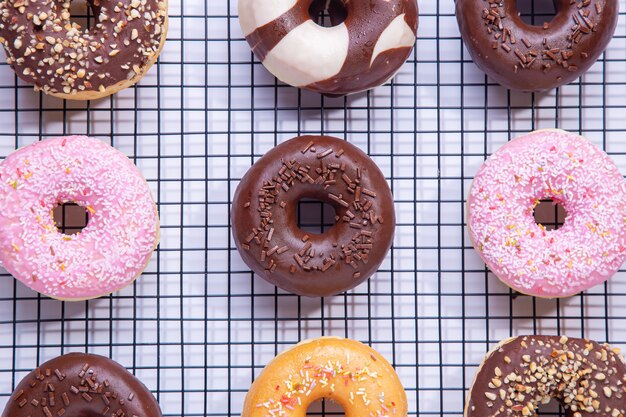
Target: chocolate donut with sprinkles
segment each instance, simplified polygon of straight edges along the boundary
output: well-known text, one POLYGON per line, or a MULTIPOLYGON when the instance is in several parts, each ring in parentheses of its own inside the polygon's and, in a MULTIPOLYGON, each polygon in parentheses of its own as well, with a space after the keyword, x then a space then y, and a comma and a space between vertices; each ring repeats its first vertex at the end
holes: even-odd
POLYGON ((475 176, 468 196, 468 228, 474 246, 491 271, 507 285, 519 292, 534 296, 549 298, 570 296, 604 282, 616 273, 626 259, 626 182, 615 164, 606 153, 583 137, 556 129, 548 129, 534 132, 511 141, 491 155, 475 176), (555 203, 561 204, 567 213, 562 227, 551 231, 535 221, 534 210, 542 199, 550 199, 555 203))
POLYGON ((168 26, 166 0, 86 0, 97 23, 92 28, 84 28, 72 20, 70 14, 71 0, 0 0, 0 42, 6 51, 8 63, 22 80, 35 86, 36 90, 64 99, 83 100, 92 100, 111 95, 138 82, 156 61, 164 45, 168 26))
POLYGON ((571 82, 586 72, 596 61, 609 44, 617 25, 619 0, 553 0, 556 13, 552 21, 536 26, 524 22, 520 16, 516 0, 456 0, 456 15, 463 40, 476 65, 497 82, 510 89, 531 92, 540 92, 561 86, 571 82))
POLYGON ((0 163, 0 262, 7 271, 28 287, 53 298, 69 301, 76 301, 94 298, 117 291, 131 284, 145 269, 159 239, 159 217, 147 183, 135 165, 122 153, 100 140, 81 136, 74 136, 43 140, 24 147, 12 153, 0 163), (78 233, 70 235, 59 232, 53 216, 54 208, 65 203, 74 203, 84 208, 88 216, 88 224, 78 233))
POLYGON ((255 54, 272 74, 285 83, 330 96, 341 96, 368 90, 388 82, 396 73, 408 58, 415 44, 418 25, 418 8, 416 0, 373 0, 363 1, 341 0, 239 0, 239 19, 243 33, 255 54), (315 23, 311 16, 318 15, 326 7, 335 27, 324 27, 315 23))
POLYGON ((610 417, 623 417, 626 413, 626 365, 618 349, 591 340, 552 336, 520 336, 503 341, 488 354, 478 370, 467 398, 464 417, 522 417, 537 416, 537 408, 556 399, 565 410, 565 416, 582 417, 587 416, 610 417))
POLYGON ((98 355, 78 353, 70 353, 53 359, 43 364, 24 378, 18 385, 8 401, 2 417, 31 417, 96 416, 94 415, 117 417, 162 417, 160 406, 146 386, 119 364, 112 360, 98 355))
POLYGON ((253 383, 245 399, 241 417, 302 417, 306 416, 308 407, 317 400, 330 399, 343 407, 346 417, 407 417, 408 408, 406 394, 399 378, 394 369, 380 353, 358 341, 334 337, 324 337, 302 342, 276 356, 263 370, 253 383))
POLYGON ((256 273, 271 283, 287 291, 304 296, 329 296, 351 289, 370 277, 381 264, 392 244, 395 228, 395 215, 393 197, 383 174, 373 161, 354 145, 336 138, 324 136, 303 136, 280 144, 260 158, 242 179, 234 195, 231 215, 234 240, 245 263, 256 273), (297 226, 297 208, 300 199, 315 199, 331 205, 336 211, 335 224, 322 234, 307 233, 297 226))

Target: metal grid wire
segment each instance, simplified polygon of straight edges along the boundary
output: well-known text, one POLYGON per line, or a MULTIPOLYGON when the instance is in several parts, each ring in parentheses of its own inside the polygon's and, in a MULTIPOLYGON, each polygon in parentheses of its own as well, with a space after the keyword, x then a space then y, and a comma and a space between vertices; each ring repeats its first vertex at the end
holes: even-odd
MULTIPOLYGON (((4 407, 15 384, 39 363, 64 352, 87 351, 112 357, 136 374, 154 391, 166 416, 239 416, 250 381, 276 353, 303 339, 326 335, 348 336, 371 344, 394 364, 408 393, 410 415, 437 416, 462 415, 465 393, 486 350, 496 342, 511 335, 534 333, 580 335, 626 347, 626 274, 621 270, 611 282, 569 299, 550 301, 515 295, 488 272, 472 248, 465 227, 465 200, 473 175, 488 155, 514 136, 542 127, 559 127, 584 134, 607 151, 626 174, 626 22, 622 13, 615 38, 604 56, 580 81, 544 95, 513 94, 494 84, 475 67, 464 50, 455 22, 453 1, 422 0, 420 28, 416 51, 391 84, 350 98, 328 99, 280 84, 254 59, 238 27, 236 1, 170 0, 170 35, 161 59, 140 84, 111 98, 89 103, 65 102, 38 94, 18 80, 8 66, 0 64, 0 158, 22 145, 56 135, 87 134, 103 139, 131 157, 145 175, 157 201, 162 223, 162 241, 143 276, 132 286, 116 294, 89 302, 63 303, 37 295, 4 273, 0 277, 0 410, 4 407), (370 281, 343 295, 321 299, 300 298, 276 289, 252 274, 240 258, 231 239, 229 213, 231 197, 240 179, 253 162, 276 144, 303 133, 329 134, 345 138, 370 154, 385 173, 394 192, 398 223, 394 246, 378 273, 370 281)), ((318 404, 310 413, 342 414, 335 406, 318 404)), ((541 18, 532 1, 517 0, 527 12, 541 18)), ((321 213, 314 207, 312 223, 319 222, 321 213)))

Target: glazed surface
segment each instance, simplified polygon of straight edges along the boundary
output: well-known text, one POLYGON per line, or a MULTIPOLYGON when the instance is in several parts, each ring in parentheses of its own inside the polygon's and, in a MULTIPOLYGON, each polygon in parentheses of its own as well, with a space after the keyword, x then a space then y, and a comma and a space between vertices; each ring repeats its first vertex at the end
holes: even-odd
POLYGON ((350 143, 336 138, 317 136, 304 136, 279 144, 258 160, 242 179, 234 196, 231 215, 234 240, 244 261, 257 274, 273 284, 289 292, 307 296, 327 296, 351 289, 371 276, 384 259, 392 243, 395 229, 395 215, 393 197, 382 172, 366 154, 350 143), (334 206, 337 223, 323 234, 308 233, 298 228, 296 212, 299 200, 307 198, 316 199, 334 206))
POLYGON ((74 300, 90 298, 110 293, 127 286, 143 271, 158 241, 159 220, 147 183, 133 163, 122 153, 101 141, 85 137, 77 136, 44 140, 22 148, 11 154, 0 164, 0 260, 9 273, 32 289, 55 298, 74 300), (55 206, 67 202, 74 202, 85 208, 89 215, 88 225, 79 233, 71 236, 59 232, 51 215, 55 206))
POLYGON ((552 21, 541 26, 535 26, 525 23, 519 15, 516 0, 456 0, 456 16, 464 42, 474 61, 481 69, 501 85, 511 89, 525 91, 542 91, 554 88, 571 82, 587 71, 595 62, 611 40, 617 24, 619 4, 618 0, 554 0, 556 15, 552 21))
MULTIPOLYGON (((344 1, 346 20, 336 26, 327 28, 318 25, 311 19, 309 11, 314 0, 240 0, 239 5, 240 22, 245 36, 255 54, 270 72, 285 83, 328 95, 339 96, 368 90, 389 81, 408 57, 415 43, 418 24, 418 9, 416 0, 344 1)), ((341 15, 343 11, 336 11, 331 1, 330 8, 331 17, 341 15)))
POLYGON ((618 270, 626 258, 626 182, 617 167, 607 154, 583 137, 558 130, 547 130, 534 132, 511 141, 491 155, 475 176, 468 199, 468 226, 474 246, 492 272, 513 289, 526 294, 544 297, 562 297, 572 295, 605 281, 618 270), (563 227, 549 231, 536 223, 533 214, 534 209, 544 197, 562 205, 567 212, 563 227))
POLYGON ((115 417, 162 417, 160 407, 151 393, 140 381, 119 364, 107 358, 92 354, 70 353, 48 361, 26 376, 15 389, 1 417, 57 417, 92 416, 97 415, 115 417))
POLYGON ((478 371, 467 398, 465 417, 521 417, 536 416, 536 410, 541 405, 556 399, 564 408, 567 416, 585 416, 618 417, 626 414, 626 367, 618 350, 590 340, 553 336, 521 336, 503 342, 488 354, 478 371))
POLYGON ((167 2, 163 0, 135 0, 123 2, 112 0, 87 0, 97 23, 91 28, 82 28, 70 18, 70 0, 0 0, 0 40, 7 53, 7 61, 21 79, 34 85, 45 93, 73 97, 84 93, 107 94, 108 90, 119 84, 138 80, 156 58, 163 44, 167 26, 167 2))
POLYGON ((358 417, 365 416, 378 417, 389 416, 406 417, 408 407, 405 391, 395 371, 385 358, 373 349, 357 341, 332 337, 325 337, 303 342, 280 354, 269 363, 255 380, 246 397, 241 417, 262 417, 271 416, 294 417, 305 417, 310 404, 324 398, 337 402, 343 407, 346 417, 358 417))

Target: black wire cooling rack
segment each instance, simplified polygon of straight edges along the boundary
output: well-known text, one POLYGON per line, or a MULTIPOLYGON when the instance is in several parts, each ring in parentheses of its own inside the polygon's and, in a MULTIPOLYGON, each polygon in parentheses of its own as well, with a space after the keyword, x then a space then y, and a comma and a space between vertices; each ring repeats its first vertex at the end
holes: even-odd
MULTIPOLYGON (((472 177, 487 156, 513 136, 538 128, 558 127, 581 133, 603 147, 626 174, 626 22, 622 13, 615 37, 602 59, 580 81, 543 95, 509 93, 489 80, 471 63, 457 31, 453 1, 421 1, 419 40, 414 54, 391 84, 351 98, 329 99, 279 84, 253 57, 238 26, 236 1, 170 0, 170 33, 160 61, 137 86, 108 99, 87 103, 66 102, 40 95, 17 80, 8 65, 0 65, 0 158, 25 144, 57 135, 86 134, 101 138, 131 157, 147 178, 158 205, 162 223, 162 241, 143 276, 132 286, 108 297, 81 303, 60 303, 35 294, 4 272, 0 277, 0 410, 17 382, 40 362, 69 351, 87 351, 112 357, 136 374, 156 395, 166 416, 237 416, 241 411, 244 397, 253 378, 275 354, 301 340, 324 335, 348 336, 371 344, 394 364, 407 390, 410 415, 435 416, 462 415, 465 393, 485 352, 496 342, 511 335, 535 333, 584 336, 626 347, 626 274, 621 270, 610 283, 566 300, 542 300, 515 295, 488 272, 471 246, 465 227, 465 200, 472 177), (229 213, 232 193, 249 166, 275 144, 304 133, 329 134, 345 138, 370 154, 385 173, 394 192, 398 221, 395 243, 381 269, 371 280, 346 294, 324 299, 301 298, 278 290, 252 275, 240 258, 231 239, 229 213)), ((324 209, 305 202, 299 215, 303 227, 316 227, 325 222, 324 209)), ((543 0, 517 0, 529 20, 547 18, 543 0)), ((336 406, 318 404, 308 414, 343 414, 336 406)))

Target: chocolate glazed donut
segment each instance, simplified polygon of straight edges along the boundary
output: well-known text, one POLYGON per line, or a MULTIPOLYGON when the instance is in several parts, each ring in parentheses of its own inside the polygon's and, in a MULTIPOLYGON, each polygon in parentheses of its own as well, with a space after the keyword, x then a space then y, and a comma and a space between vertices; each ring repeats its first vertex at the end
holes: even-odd
POLYGON ((549 336, 520 336, 502 342, 488 354, 476 375, 466 402, 465 417, 523 417, 536 416, 538 407, 554 399, 560 403, 569 417, 623 417, 626 413, 626 366, 618 350, 587 339, 549 336))
POLYGON ((317 136, 306 136, 290 140, 279 145, 259 159, 242 179, 234 196, 231 215, 234 240, 245 263, 256 273, 271 283, 287 291, 304 296, 329 296, 351 289, 365 280, 377 270, 391 246, 395 229, 395 215, 393 199, 390 189, 381 171, 367 155, 350 143, 333 137, 317 136), (336 224, 322 234, 307 233, 298 227, 296 213, 299 201, 305 198, 315 199, 328 203, 336 210, 336 224))
POLYGON ((326 2, 333 21, 345 19, 341 24, 328 28, 317 25, 310 17, 321 9, 313 0, 239 0, 240 23, 244 34, 255 54, 269 71, 285 83, 331 96, 340 96, 364 91, 383 84, 391 79, 409 56, 415 42, 418 23, 418 8, 416 0, 342 0, 345 12, 331 1, 326 2))
POLYGON ((108 358, 92 354, 70 353, 48 361, 25 377, 16 388, 1 417, 25 417, 29 416, 54 417, 94 416, 127 417, 162 417, 160 407, 151 393, 139 380, 120 365, 108 358))
POLYGON ((167 31, 167 0, 86 0, 97 22, 91 29, 83 28, 71 20, 70 11, 71 0, 0 0, 0 42, 5 48, 8 63, 15 71, 17 76, 45 93, 64 99, 83 100, 93 100, 113 94, 138 82, 157 59, 164 45, 167 31))
POLYGON ((464 42, 477 66, 500 84, 510 89, 529 92, 549 90, 571 82, 583 74, 591 67, 606 48, 614 33, 618 18, 618 0, 553 0, 556 14, 552 21, 541 26, 533 26, 523 22, 517 9, 516 0, 456 0, 456 16, 464 42))

